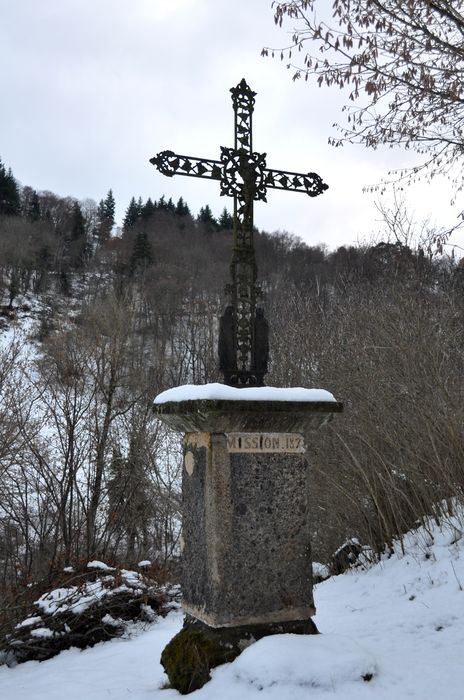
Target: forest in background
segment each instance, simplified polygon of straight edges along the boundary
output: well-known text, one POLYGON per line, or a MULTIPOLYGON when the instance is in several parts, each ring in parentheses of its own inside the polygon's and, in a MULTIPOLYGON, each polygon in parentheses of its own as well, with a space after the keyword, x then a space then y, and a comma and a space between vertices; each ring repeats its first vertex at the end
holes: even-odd
MULTIPOLYGON (((174 385, 220 381, 217 365, 218 319, 224 306, 232 244, 231 217, 225 209, 217 220, 207 205, 194 217, 185 201, 131 199, 121 229, 116 231, 112 190, 98 204, 19 186, 10 170, 0 163, 0 434, 0 590, 6 594, 72 564, 96 558, 130 565, 145 558, 165 567, 177 561, 180 516, 180 440, 152 417, 153 396, 174 385), (14 330, 27 327, 29 340, 14 330)), ((354 537, 377 553, 426 515, 452 508, 453 496, 462 499, 464 483, 463 425, 464 269, 455 259, 434 254, 433 231, 412 221, 400 200, 393 210, 382 209, 383 228, 372 243, 333 250, 309 246, 290 234, 255 231, 258 274, 270 327, 271 358, 268 385, 317 387, 329 390, 345 405, 345 412, 313 436, 308 452, 312 485, 310 500, 315 560, 326 562, 343 542, 354 537)))

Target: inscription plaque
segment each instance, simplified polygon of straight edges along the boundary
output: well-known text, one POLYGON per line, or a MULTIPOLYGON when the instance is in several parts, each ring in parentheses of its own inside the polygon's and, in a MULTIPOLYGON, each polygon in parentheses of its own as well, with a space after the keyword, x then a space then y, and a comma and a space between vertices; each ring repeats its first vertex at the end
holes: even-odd
POLYGON ((302 454, 305 450, 303 434, 297 433, 256 433, 235 432, 226 434, 226 439, 227 449, 229 453, 297 453, 302 454))

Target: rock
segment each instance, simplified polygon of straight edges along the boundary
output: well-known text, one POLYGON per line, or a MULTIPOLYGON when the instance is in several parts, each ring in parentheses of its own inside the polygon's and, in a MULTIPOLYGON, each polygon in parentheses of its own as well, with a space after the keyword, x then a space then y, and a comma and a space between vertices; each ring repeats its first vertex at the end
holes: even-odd
POLYGON ((168 676, 171 686, 183 694, 187 694, 202 687, 210 678, 210 670, 215 667, 224 663, 232 661, 241 651, 235 647, 227 648, 219 641, 210 639, 203 630, 196 629, 192 626, 186 626, 170 641, 163 651, 161 657, 161 662, 168 676))
POLYGON ((352 538, 346 541, 342 546, 337 549, 332 558, 330 568, 332 575, 337 575, 342 573, 355 564, 359 556, 363 550, 362 546, 356 538, 352 538))

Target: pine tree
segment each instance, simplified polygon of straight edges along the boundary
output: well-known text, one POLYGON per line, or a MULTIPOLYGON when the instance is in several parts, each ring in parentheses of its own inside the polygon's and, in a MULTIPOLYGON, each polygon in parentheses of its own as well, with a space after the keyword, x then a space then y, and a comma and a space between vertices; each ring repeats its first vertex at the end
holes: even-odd
POLYGON ((75 202, 73 206, 72 212, 71 235, 71 240, 76 241, 81 239, 85 237, 86 230, 85 225, 85 220, 79 203, 75 202))
POLYGON ((218 221, 219 228, 225 230, 229 230, 233 228, 233 218, 226 208, 225 206, 218 221))
POLYGON ((89 258, 91 253, 87 237, 86 224, 85 219, 80 204, 76 201, 73 206, 71 223, 70 228, 70 245, 69 249, 70 257, 70 263, 75 267, 82 267, 89 258))
POLYGON ((177 203, 175 210, 176 215, 179 216, 190 216, 191 214, 190 210, 186 202, 185 203, 182 197, 180 197, 177 203))
POLYGON ((149 197, 143 206, 141 213, 141 219, 146 220, 151 217, 156 210, 156 205, 151 199, 149 197))
POLYGON ((134 244, 130 259, 130 267, 131 273, 134 273, 136 269, 140 268, 144 269, 153 263, 153 249, 145 231, 139 231, 135 237, 134 244))
POLYGON ((21 215, 29 221, 38 221, 41 217, 41 213, 40 200, 37 191, 28 186, 26 186, 21 189, 20 197, 21 201, 21 215))
POLYGON ((211 226, 217 228, 218 224, 217 220, 213 216, 211 209, 207 203, 205 206, 201 208, 197 217, 197 221, 211 226))
POLYGON ((111 188, 108 192, 106 197, 104 201, 105 207, 105 215, 108 220, 111 220, 111 224, 114 225, 115 217, 115 199, 112 190, 111 188))
POLYGON ((156 204, 156 208, 160 210, 167 210, 167 203, 166 203, 164 195, 162 195, 156 204))
POLYGON ((141 207, 139 203, 135 199, 133 196, 130 201, 129 205, 126 211, 123 223, 123 229, 126 231, 134 226, 139 220, 141 216, 141 207))
POLYGON ((26 214, 27 218, 32 221, 36 221, 40 219, 41 215, 40 202, 37 191, 33 189, 33 191, 26 214))
POLYGON ((111 188, 107 194, 106 198, 101 200, 98 206, 97 215, 97 224, 95 233, 102 243, 110 238, 112 229, 115 222, 115 201, 111 188))
POLYGON ((15 216, 20 214, 20 195, 18 185, 12 173, 11 168, 7 171, 1 160, 0 161, 0 215, 15 216))

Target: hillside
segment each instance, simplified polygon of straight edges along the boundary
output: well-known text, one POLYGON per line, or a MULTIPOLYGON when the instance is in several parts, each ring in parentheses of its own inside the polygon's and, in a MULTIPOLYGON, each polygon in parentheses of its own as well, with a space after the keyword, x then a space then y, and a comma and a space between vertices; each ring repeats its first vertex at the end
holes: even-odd
MULTIPOLYGON (((5 586, 47 574, 64 559, 70 564, 81 557, 116 560, 127 567, 144 558, 165 563, 176 550, 179 515, 179 443, 152 418, 152 397, 173 386, 221 381, 217 359, 217 321, 224 307, 232 233, 158 207, 117 236, 101 240, 93 234, 86 239, 90 256, 73 262, 66 241, 69 210, 58 200, 51 218, 32 222, 20 216, 0 217, 0 290, 3 294, 0 312, 0 468, 4 477, 0 484, 0 579, 5 586), (24 251, 16 242, 21 236, 38 245, 24 251), (50 242, 50 256, 38 254, 50 242), (170 475, 163 474, 169 452, 170 475)), ((324 564, 345 539, 355 537, 377 550, 409 529, 418 518, 433 512, 433 503, 454 496, 462 498, 464 387, 464 268, 445 258, 434 258, 398 242, 332 251, 311 248, 285 234, 256 234, 259 277, 265 293, 263 302, 270 325, 270 371, 265 380, 269 386, 324 388, 345 404, 344 414, 314 436, 310 449, 313 485, 310 507, 314 518, 314 553, 324 564)))
MULTIPOLYGON (((447 700, 460 700, 462 696, 462 650, 464 646, 464 538, 461 518, 451 517, 439 526, 432 520, 406 535, 402 545, 396 541, 392 554, 371 567, 359 568, 330 579, 316 586, 317 624, 322 635, 307 637, 281 635, 261 640, 247 649, 233 663, 214 669, 211 682, 191 696, 211 700, 249 700, 256 698, 287 700, 321 700, 328 697, 344 700, 401 700, 405 699, 430 700, 441 697, 447 700)), ((0 696, 6 700, 107 700, 166 700, 179 696, 177 691, 160 689, 166 680, 158 661, 162 648, 181 626, 182 616, 180 610, 150 625, 147 630, 132 637, 103 643, 82 652, 72 649, 46 662, 29 662, 13 668, 0 667, 0 696)))

